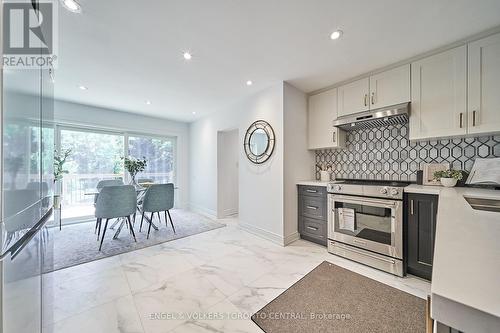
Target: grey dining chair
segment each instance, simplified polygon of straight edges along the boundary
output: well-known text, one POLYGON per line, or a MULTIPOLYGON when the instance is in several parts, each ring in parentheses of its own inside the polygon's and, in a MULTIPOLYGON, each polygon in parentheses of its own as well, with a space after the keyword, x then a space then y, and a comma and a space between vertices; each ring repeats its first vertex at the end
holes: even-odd
POLYGON ((169 183, 167 184, 156 184, 149 187, 144 196, 142 207, 142 215, 140 227, 139 231, 141 231, 145 213, 151 213, 148 230, 147 239, 149 239, 154 213, 157 213, 158 218, 161 223, 160 212, 164 212, 165 216, 165 223, 168 228, 167 217, 167 213, 174 233, 175 235, 175 229, 169 210, 174 207, 174 184, 169 183))
MULTIPOLYGON (((102 188, 109 186, 117 186, 124 185, 124 183, 122 179, 105 179, 99 181, 96 186, 97 191, 99 192, 103 189, 102 188)), ((97 199, 99 194, 95 194, 94 197, 94 206, 96 205, 97 199)), ((96 222, 95 231, 97 234, 98 222, 96 222)))
POLYGON ((101 180, 98 182, 96 187, 98 191, 107 186, 115 186, 124 185, 124 183, 122 179, 103 179, 105 180, 101 180))
POLYGON ((131 217, 136 211, 137 197, 135 188, 131 185, 122 185, 120 186, 107 186, 102 188, 97 199, 96 206, 95 215, 99 229, 98 234, 98 240, 101 229, 102 219, 106 219, 104 229, 101 238, 99 249, 101 251, 102 246, 109 220, 116 218, 126 218, 131 233, 135 241, 137 242, 131 221, 131 217))

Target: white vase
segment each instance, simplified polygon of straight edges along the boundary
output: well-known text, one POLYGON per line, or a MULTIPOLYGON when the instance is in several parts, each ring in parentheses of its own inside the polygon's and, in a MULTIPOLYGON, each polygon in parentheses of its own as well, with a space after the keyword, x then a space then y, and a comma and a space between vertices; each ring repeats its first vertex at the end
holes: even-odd
POLYGON ((323 182, 329 182, 330 180, 330 172, 328 171, 320 171, 320 180, 323 182))
POLYGON ((453 178, 441 178, 440 180, 442 185, 445 187, 454 187, 457 183, 457 179, 453 178))
POLYGON ((61 207, 62 197, 59 195, 54 195, 53 198, 53 205, 54 209, 60 209, 61 207))

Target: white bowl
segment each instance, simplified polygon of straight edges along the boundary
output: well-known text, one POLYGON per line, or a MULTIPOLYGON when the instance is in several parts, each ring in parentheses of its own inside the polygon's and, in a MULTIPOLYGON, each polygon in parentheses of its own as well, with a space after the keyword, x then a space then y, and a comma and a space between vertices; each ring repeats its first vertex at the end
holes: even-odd
POLYGON ((457 179, 453 178, 441 178, 440 180, 442 185, 445 187, 454 187, 457 183, 457 179))

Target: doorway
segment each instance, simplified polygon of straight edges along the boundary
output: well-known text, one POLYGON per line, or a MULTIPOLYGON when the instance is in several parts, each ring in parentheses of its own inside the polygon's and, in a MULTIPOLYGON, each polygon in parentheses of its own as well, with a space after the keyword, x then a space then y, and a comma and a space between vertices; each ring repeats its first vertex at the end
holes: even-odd
POLYGON ((239 134, 238 129, 219 131, 217 139, 217 218, 223 218, 234 217, 238 215, 239 197, 239 173, 238 169, 239 157, 239 134))

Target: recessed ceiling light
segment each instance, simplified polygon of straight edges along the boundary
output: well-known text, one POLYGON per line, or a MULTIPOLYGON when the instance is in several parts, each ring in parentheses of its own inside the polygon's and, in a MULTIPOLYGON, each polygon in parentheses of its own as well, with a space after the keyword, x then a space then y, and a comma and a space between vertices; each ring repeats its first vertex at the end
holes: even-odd
POLYGON ((332 32, 330 36, 331 39, 334 40, 338 39, 342 36, 343 32, 342 30, 337 30, 333 32, 332 32))
POLYGON ((254 83, 250 80, 248 80, 247 82, 246 80, 246 85, 249 86, 250 86, 254 83))
POLYGON ((194 111, 191 113, 194 115, 197 113, 194 111))
POLYGON ((71 12, 76 13, 81 13, 81 7, 79 3, 77 1, 73 0, 61 0, 62 5, 68 10, 71 12))
POLYGON ((192 58, 192 57, 191 53, 187 52, 184 52, 183 55, 184 59, 187 60, 191 60, 192 58))
POLYGON ((153 103, 149 100, 145 100, 147 101, 145 102, 147 105, 151 105, 153 103))
POLYGON ((81 85, 77 87, 81 90, 88 90, 88 87, 81 85))

